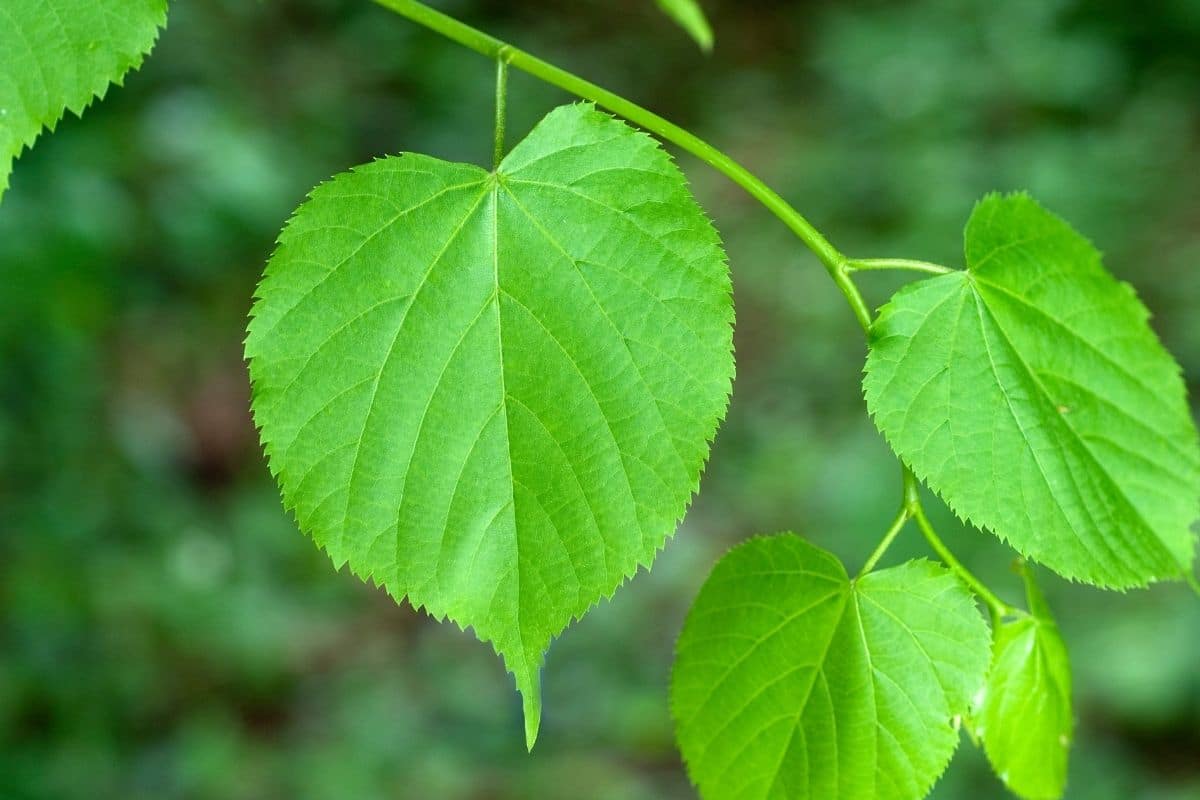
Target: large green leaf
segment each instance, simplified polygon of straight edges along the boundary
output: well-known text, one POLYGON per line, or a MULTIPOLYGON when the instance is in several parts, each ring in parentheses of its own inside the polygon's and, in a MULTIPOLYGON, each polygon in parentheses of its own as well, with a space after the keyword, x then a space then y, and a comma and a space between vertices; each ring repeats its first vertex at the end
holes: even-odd
POLYGON ((692 37, 701 48, 706 52, 712 49, 714 38, 712 29, 702 8, 696 0, 656 0, 659 7, 692 37))
POLYGON ((990 196, 979 204, 966 227, 966 270, 914 283, 899 292, 881 311, 873 329, 864 385, 868 407, 892 447, 959 515, 998 534, 1020 552, 1066 576, 1109 587, 1132 587, 1190 571, 1200 490, 1200 452, 1179 369, 1149 328, 1147 311, 1130 288, 1109 276, 1092 244, 1026 196, 990 196))
POLYGON ((67 109, 79 116, 95 97, 102 97, 110 83, 119 83, 128 71, 139 66, 166 20, 166 0, 3 0, 0 4, 0 196, 7 187, 13 161, 25 147, 30 147, 44 127, 52 130, 67 109))
POLYGON ((1028 800, 1055 800, 1062 796, 1066 784, 1068 756, 1073 733, 1070 666, 1067 651, 1056 624, 1031 575, 1027 571, 1026 578, 1030 615, 1002 623, 995 634, 993 660, 986 688, 973 715, 975 735, 982 740, 985 751, 997 774, 1011 791, 1028 800))
POLYGON ((947 765, 959 740, 958 721, 984 682, 989 656, 989 630, 966 588, 946 569, 925 561, 914 561, 851 581, 838 560, 792 534, 751 540, 725 555, 702 588, 679 640, 672 687, 672 705, 678 740, 691 777, 706 798, 834 800, 915 800, 924 796, 947 765))
POLYGON ((532 745, 540 716, 539 670, 550 639, 654 557, 686 509, 726 405, 733 373, 731 284, 718 236, 690 195, 683 177, 657 142, 587 105, 554 110, 493 172, 418 155, 393 156, 359 168, 317 188, 285 228, 258 291, 246 345, 254 391, 253 408, 270 464, 301 526, 334 560, 433 614, 471 627, 503 657, 525 699, 527 736, 532 745))

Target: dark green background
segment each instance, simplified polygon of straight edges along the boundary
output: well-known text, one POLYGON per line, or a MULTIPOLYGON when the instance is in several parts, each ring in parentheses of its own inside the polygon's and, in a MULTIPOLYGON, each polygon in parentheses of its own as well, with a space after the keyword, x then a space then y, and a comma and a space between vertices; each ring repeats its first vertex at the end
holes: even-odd
MULTIPOLYGON (((672 646, 689 601, 720 552, 750 534, 792 528, 859 566, 897 503, 898 471, 862 410, 862 335, 822 270, 774 218, 690 156, 680 161, 727 241, 736 286, 738 373, 734 399, 693 512, 654 567, 569 630, 548 654, 542 736, 533 755, 524 754, 517 695, 490 649, 449 625, 437 625, 332 567, 283 513, 250 426, 240 344, 252 291, 279 227, 313 184, 354 164, 403 149, 483 163, 490 157, 492 65, 362 0, 175 0, 168 29, 145 67, 84 117, 65 121, 17 163, 0 222, 0 798, 242 799, 691 798, 674 746, 665 700, 672 646)), ((1196 394, 1200 365, 1200 3, 1039 0, 882 2, 710 2, 719 44, 707 60, 645 0, 446 2, 443 7, 621 92, 697 131, 761 173, 848 253, 959 262, 961 228, 975 199, 989 190, 1025 188, 1098 242, 1113 272, 1137 285, 1196 394)), ((1068 797, 1086 800, 1200 799, 1200 600, 1177 584, 1119 596, 1046 579, 1074 659, 1079 726, 1068 797)), ((989 535, 960 529, 939 509, 950 545, 1012 600, 1018 591, 1008 552, 989 535)), ((997 799, 1005 795, 966 739, 936 798, 997 799)), ((518 137, 565 95, 514 74, 510 134, 518 137)), ((887 299, 890 276, 865 277, 872 304, 887 299)), ((910 531, 887 560, 925 552, 910 531)))

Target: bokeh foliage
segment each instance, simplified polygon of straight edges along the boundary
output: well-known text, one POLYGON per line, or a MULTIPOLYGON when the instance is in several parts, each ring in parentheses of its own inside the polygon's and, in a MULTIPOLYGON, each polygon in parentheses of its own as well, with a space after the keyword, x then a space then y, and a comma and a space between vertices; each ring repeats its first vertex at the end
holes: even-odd
MULTIPOLYGON (((671 653, 685 610, 718 554, 750 533, 793 529, 856 566, 893 511, 899 488, 892 461, 861 409, 862 338, 821 269, 766 212, 688 157, 680 160, 730 248, 738 310, 738 376, 732 405, 691 516, 655 565, 550 649, 542 740, 532 756, 523 754, 517 700, 487 647, 449 626, 438 626, 330 567, 284 514, 254 439, 240 349, 251 292, 281 224, 311 186, 350 165, 404 149, 486 164, 490 154, 491 66, 364 1, 177 3, 152 59, 82 120, 69 118, 17 163, 0 218, 0 796, 19 798, 577 798, 691 798, 675 749, 665 699, 671 653)), ((1163 341, 1181 360, 1194 398, 1200 387, 1200 180, 1200 2, 1140 4, 1056 0, 707 4, 720 37, 710 60, 646 2, 456 1, 443 6, 688 124, 750 164, 854 256, 896 255, 958 263, 962 225, 975 198, 990 190, 1027 189, 1097 242, 1111 271, 1137 285, 1163 341)), ((1046 581, 1075 669, 1078 722, 1068 798, 1169 800, 1200 798, 1200 603, 1176 585, 1120 596, 1046 581)), ((1020 597, 1005 547, 943 519, 951 543, 984 578, 1020 597)), ((965 746, 934 797, 1004 798, 982 759, 965 746)), ((518 138, 562 95, 514 75, 510 128, 518 138)), ((904 536, 887 560, 925 553, 916 536, 904 536)), ((878 275, 866 289, 880 303, 893 285, 878 275)))

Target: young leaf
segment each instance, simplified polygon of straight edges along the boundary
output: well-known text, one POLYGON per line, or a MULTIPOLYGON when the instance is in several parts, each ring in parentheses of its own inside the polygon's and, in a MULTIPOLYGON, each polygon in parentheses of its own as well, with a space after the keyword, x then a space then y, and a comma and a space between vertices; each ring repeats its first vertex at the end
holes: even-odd
POLYGON ((656 141, 585 104, 552 111, 495 171, 413 155, 391 157, 360 167, 317 188, 286 226, 259 288, 247 339, 256 423, 288 508, 333 560, 433 614, 473 628, 501 654, 525 700, 527 741, 532 746, 540 716, 539 671, 546 646, 567 624, 652 560, 686 510, 728 399, 733 371, 731 282, 718 236, 688 191, 684 178, 656 141))
POLYGON ((691 609, 679 642, 672 684, 672 709, 679 743, 691 777, 705 798, 779 798, 813 800, 916 800, 926 794, 946 766, 958 743, 958 718, 968 710, 970 699, 983 685, 989 654, 989 630, 967 589, 946 569, 925 561, 914 561, 850 581, 840 561, 791 534, 751 540, 728 553, 716 566, 691 609))
POLYGON ((1026 570, 1025 575, 1030 615, 1001 624, 995 635, 992 664, 986 689, 974 714, 974 732, 982 741, 987 755, 997 774, 1009 789, 1026 800, 1055 800, 1062 796, 1066 784, 1068 755, 1073 733, 1070 666, 1066 648, 1048 608, 1030 572, 1026 570))
POLYGON ((714 38, 711 27, 704 13, 697 0, 656 0, 658 6, 692 37, 705 53, 712 50, 714 38))
POLYGON ((155 42, 159 29, 166 23, 166 0, 5 0, 0 6, 0 196, 7 187, 13 161, 25 147, 31 147, 43 128, 52 129, 67 109, 79 116, 95 97, 103 97, 110 83, 119 83, 127 72, 138 67, 155 42))
POLYGON ((1200 490, 1200 451, 1178 366, 1150 330, 1147 311, 1128 286, 1109 276, 1092 244, 1025 195, 989 196, 978 205, 965 230, 967 270, 920 281, 901 290, 881 311, 872 331, 864 385, 868 407, 893 449, 961 516, 993 531, 1025 555, 1068 577, 1107 587, 1132 587, 1190 572, 1195 540, 1188 527, 1196 520, 1200 490))

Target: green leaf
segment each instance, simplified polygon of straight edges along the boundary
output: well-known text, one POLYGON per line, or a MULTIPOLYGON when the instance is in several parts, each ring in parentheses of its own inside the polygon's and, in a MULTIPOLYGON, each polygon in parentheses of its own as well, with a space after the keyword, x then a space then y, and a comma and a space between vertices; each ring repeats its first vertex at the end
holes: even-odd
POLYGON ((1023 195, 990 196, 979 204, 966 227, 966 270, 910 284, 882 309, 872 331, 864 385, 868 408, 892 447, 961 517, 992 530, 1023 554, 1067 577, 1107 587, 1132 587, 1190 572, 1195 544, 1188 527, 1196 520, 1200 491, 1200 451, 1178 366, 1148 327, 1148 313, 1128 285, 1115 281, 1104 269, 1097 251, 1068 225, 1023 195))
POLYGON ((704 52, 711 51, 714 40, 713 31, 704 13, 697 0, 656 0, 659 7, 692 37, 704 52))
POLYGON ((989 629, 963 584, 946 569, 926 561, 913 561, 851 581, 836 558, 791 534, 752 540, 732 550, 718 563, 691 609, 679 642, 672 684, 672 707, 679 743, 691 777, 706 798, 789 798, 819 800, 915 800, 925 795, 948 763, 959 741, 958 720, 983 684, 989 656, 989 629))
POLYGON ((285 227, 257 294, 247 341, 256 424, 288 507, 332 560, 435 615, 471 627, 503 657, 525 699, 527 740, 532 747, 540 715, 539 670, 551 638, 656 556, 687 507, 727 403, 733 371, 731 282, 718 236, 691 196, 681 173, 656 141, 586 104, 558 108, 506 157, 496 172, 408 153, 359 167, 317 188, 285 227))
POLYGON ((1070 663, 1065 645, 1030 572, 1025 570, 1027 593, 1031 614, 1000 625, 995 636, 992 664, 986 689, 973 715, 975 735, 981 739, 986 753, 997 774, 1011 791, 1028 800, 1055 800, 1062 796, 1066 785, 1068 756, 1073 734, 1070 663))
POLYGON ((25 147, 31 147, 43 128, 52 130, 67 109, 79 116, 95 97, 103 97, 110 83, 119 83, 127 72, 138 67, 155 42, 159 29, 166 23, 166 0, 5 0, 0 6, 0 196, 7 187, 13 161, 25 147))

